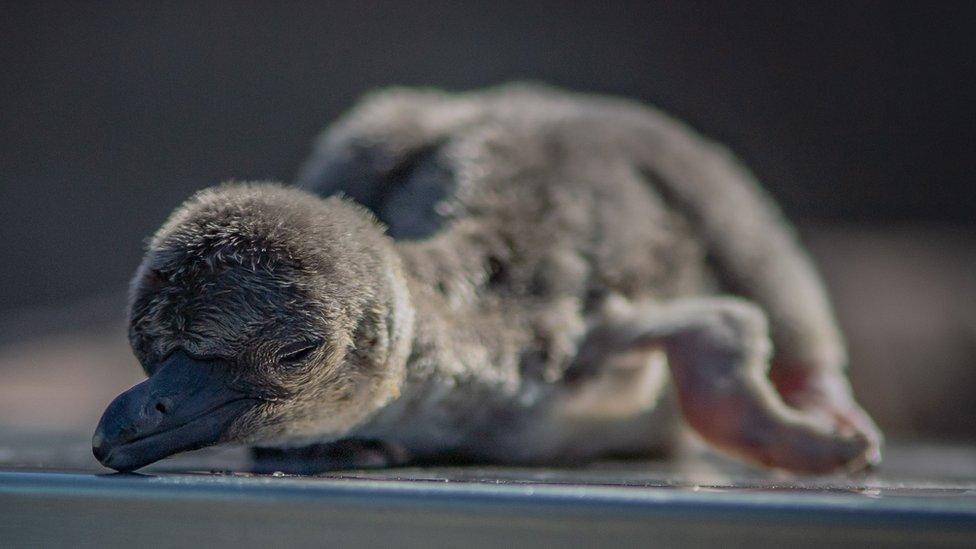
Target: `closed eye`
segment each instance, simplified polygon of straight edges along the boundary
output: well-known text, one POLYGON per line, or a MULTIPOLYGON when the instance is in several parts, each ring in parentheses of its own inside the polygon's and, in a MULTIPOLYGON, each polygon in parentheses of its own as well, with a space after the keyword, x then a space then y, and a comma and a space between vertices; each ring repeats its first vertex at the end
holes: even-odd
POLYGON ((319 342, 311 342, 303 341, 289 344, 282 348, 279 353, 279 362, 291 365, 301 363, 319 346, 319 342))

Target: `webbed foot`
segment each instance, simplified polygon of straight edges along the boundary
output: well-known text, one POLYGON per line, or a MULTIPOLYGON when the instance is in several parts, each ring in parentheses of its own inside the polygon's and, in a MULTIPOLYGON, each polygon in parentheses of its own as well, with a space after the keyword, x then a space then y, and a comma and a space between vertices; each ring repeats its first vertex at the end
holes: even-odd
POLYGON ((312 475, 338 470, 384 468, 402 465, 409 461, 407 453, 402 447, 378 441, 368 440, 349 439, 329 443, 297 448, 252 448, 253 472, 260 473, 281 472, 291 474, 312 475))
POLYGON ((823 473, 858 470, 878 463, 880 459, 881 435, 876 426, 854 400, 846 381, 839 372, 812 370, 813 375, 802 382, 796 379, 792 390, 782 378, 777 384, 767 376, 772 349, 765 315, 760 309, 743 300, 731 298, 681 300, 640 309, 620 319, 591 331, 580 350, 586 364, 638 349, 659 349, 665 352, 681 410, 688 424, 712 446, 751 462, 770 467, 805 473, 823 473))

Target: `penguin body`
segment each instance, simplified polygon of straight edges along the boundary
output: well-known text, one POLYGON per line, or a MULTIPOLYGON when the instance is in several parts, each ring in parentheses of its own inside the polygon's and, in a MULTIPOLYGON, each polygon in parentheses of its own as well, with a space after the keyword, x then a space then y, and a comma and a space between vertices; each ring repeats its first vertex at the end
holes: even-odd
POLYGON ((823 472, 877 462, 881 435, 853 399, 843 373, 844 347, 819 277, 776 207, 728 152, 658 111, 625 100, 579 95, 536 86, 516 85, 463 94, 401 89, 374 94, 324 133, 293 188, 257 184, 218 187, 187 201, 157 234, 133 283, 130 338, 151 379, 136 394, 110 406, 96 436, 96 453, 109 467, 135 468, 161 453, 125 451, 140 420, 150 432, 167 431, 167 412, 146 419, 146 404, 182 390, 173 373, 153 386, 154 368, 183 372, 222 360, 247 410, 189 446, 229 441, 282 449, 334 443, 330 449, 304 454, 306 461, 360 449, 375 463, 443 460, 535 464, 576 463, 608 455, 644 454, 669 443, 675 409, 710 445, 747 461, 795 471, 823 472), (662 394, 674 394, 674 407, 659 403, 662 394), (297 355, 302 375, 286 366, 297 355))

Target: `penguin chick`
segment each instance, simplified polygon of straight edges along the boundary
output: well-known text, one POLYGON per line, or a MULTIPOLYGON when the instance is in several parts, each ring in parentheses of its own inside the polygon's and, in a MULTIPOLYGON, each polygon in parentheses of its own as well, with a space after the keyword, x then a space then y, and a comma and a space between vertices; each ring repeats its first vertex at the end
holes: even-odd
POLYGON ((396 456, 395 461, 453 458, 502 463, 572 463, 610 454, 644 453, 663 444, 658 398, 670 383, 685 421, 711 446, 753 463, 804 473, 859 468, 880 460, 881 434, 854 400, 843 373, 845 351, 821 282, 779 211, 728 153, 657 111, 626 101, 565 93, 541 87, 519 85, 457 95, 425 90, 393 90, 372 96, 324 134, 294 188, 265 184, 226 185, 201 192, 178 209, 154 237, 133 281, 130 299, 130 342, 149 378, 118 397, 105 412, 92 441, 96 457, 108 467, 128 471, 181 451, 227 441, 267 448, 325 447, 300 454, 306 459, 337 456, 355 448, 396 456))

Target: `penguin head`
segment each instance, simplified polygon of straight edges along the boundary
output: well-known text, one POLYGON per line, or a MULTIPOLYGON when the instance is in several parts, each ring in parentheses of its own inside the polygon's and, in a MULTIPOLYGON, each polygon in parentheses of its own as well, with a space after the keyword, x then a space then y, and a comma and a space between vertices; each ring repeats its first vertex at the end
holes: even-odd
POLYGON ((299 190, 271 184, 228 184, 200 192, 177 209, 152 239, 132 282, 129 303, 129 340, 148 378, 117 397, 105 411, 93 437, 93 453, 103 465, 122 471, 135 469, 176 453, 224 442, 285 446, 339 438, 400 393, 412 324, 412 312, 396 254, 382 228, 365 209, 339 198, 323 199, 299 190))

